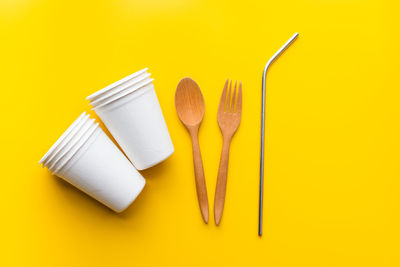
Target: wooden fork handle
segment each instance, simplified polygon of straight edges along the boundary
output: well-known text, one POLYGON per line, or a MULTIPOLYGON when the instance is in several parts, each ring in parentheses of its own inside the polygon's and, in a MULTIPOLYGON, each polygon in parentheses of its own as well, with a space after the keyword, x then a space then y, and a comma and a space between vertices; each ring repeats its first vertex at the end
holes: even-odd
POLYGON ((224 205, 225 200, 226 188, 228 168, 229 154, 230 144, 231 138, 224 137, 223 145, 220 162, 217 180, 214 205, 214 216, 216 225, 219 225, 222 216, 224 205))
POLYGON ((209 217, 209 207, 207 194, 207 190, 205 180, 202 159, 198 139, 198 128, 196 129, 190 130, 192 141, 193 156, 195 176, 195 181, 198 200, 203 219, 207 224, 209 217))

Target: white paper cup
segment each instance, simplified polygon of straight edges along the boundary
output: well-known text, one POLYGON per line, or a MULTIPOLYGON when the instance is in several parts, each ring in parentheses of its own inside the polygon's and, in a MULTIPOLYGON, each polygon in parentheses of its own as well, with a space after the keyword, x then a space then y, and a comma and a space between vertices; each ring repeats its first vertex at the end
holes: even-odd
POLYGON ((96 130, 60 170, 56 170, 55 174, 110 208, 116 212, 120 212, 127 208, 136 198, 142 190, 145 184, 145 180, 122 153, 99 127, 96 130))
MULTIPOLYGON (((121 212, 132 203, 142 190, 145 184, 145 180, 129 161, 94 121, 94 119, 85 122, 72 138, 65 145, 63 149, 56 153, 51 166, 44 164, 44 167, 48 167, 53 173, 90 195, 116 212, 121 212)), ((48 155, 54 153, 55 147, 66 141, 66 137, 72 132, 71 128, 77 127, 77 123, 74 122, 45 155, 39 163, 43 163, 43 159, 48 155)), ((78 118, 82 119, 82 115, 78 118)))
POLYGON ((62 144, 64 139, 77 128, 77 126, 81 121, 86 114, 86 112, 83 112, 67 129, 61 136, 52 146, 48 151, 42 158, 39 162, 39 165, 43 164, 45 166, 48 161, 52 157, 57 153, 56 151, 60 149, 60 147, 62 144))
POLYGON ((145 85, 128 91, 120 92, 118 99, 114 97, 105 103, 93 108, 131 161, 137 169, 142 170, 154 166, 167 158, 175 151, 160 107, 152 81, 145 85))

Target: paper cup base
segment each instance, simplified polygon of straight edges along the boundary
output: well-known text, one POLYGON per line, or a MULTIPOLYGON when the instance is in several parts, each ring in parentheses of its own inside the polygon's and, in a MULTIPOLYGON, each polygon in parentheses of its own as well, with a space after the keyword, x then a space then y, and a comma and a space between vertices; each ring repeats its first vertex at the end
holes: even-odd
POLYGON ((170 150, 166 153, 163 153, 165 154, 159 156, 159 158, 155 161, 149 164, 145 165, 138 165, 138 167, 135 166, 137 170, 144 170, 152 167, 157 165, 158 164, 162 162, 171 156, 174 152, 174 147, 172 146, 170 150))

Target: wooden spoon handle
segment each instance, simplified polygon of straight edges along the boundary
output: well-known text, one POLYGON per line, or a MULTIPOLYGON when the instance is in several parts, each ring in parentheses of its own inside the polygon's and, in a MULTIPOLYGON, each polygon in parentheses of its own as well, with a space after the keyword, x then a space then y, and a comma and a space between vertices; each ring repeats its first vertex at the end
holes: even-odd
POLYGON ((226 190, 227 177, 228 167, 229 156, 230 142, 230 138, 224 138, 223 145, 220 162, 216 188, 214 206, 214 216, 216 225, 219 225, 222 216, 224 205, 226 190))
POLYGON ((192 140, 193 156, 195 176, 195 180, 197 193, 199 204, 203 219, 204 219, 205 223, 208 223, 209 215, 209 207, 207 194, 207 190, 205 180, 202 159, 198 139, 198 128, 190 131, 192 140))

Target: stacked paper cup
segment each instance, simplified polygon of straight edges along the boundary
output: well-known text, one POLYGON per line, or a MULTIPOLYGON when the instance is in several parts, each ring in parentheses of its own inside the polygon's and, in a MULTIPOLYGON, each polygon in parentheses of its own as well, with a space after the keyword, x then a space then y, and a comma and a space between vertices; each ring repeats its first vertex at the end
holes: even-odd
POLYGON ((146 68, 130 75, 119 81, 112 84, 88 97, 94 109, 126 154, 129 160, 122 153, 95 122, 85 112, 79 116, 56 142, 39 162, 49 169, 52 173, 62 178, 115 211, 120 212, 127 208, 141 192, 145 184, 145 180, 135 168, 142 170, 155 165, 170 156, 174 150, 168 131, 155 91, 152 80, 146 68))
POLYGON ((39 163, 46 167, 54 174, 62 178, 110 208, 117 212, 121 212, 132 203, 142 190, 145 184, 145 180, 124 155, 100 128, 97 123, 84 112, 72 124, 56 142, 44 156, 39 163))
POLYGON ((164 119, 150 75, 145 68, 126 77, 87 97, 94 109, 135 167, 140 170, 146 169, 155 165, 169 157, 175 151, 164 119))

